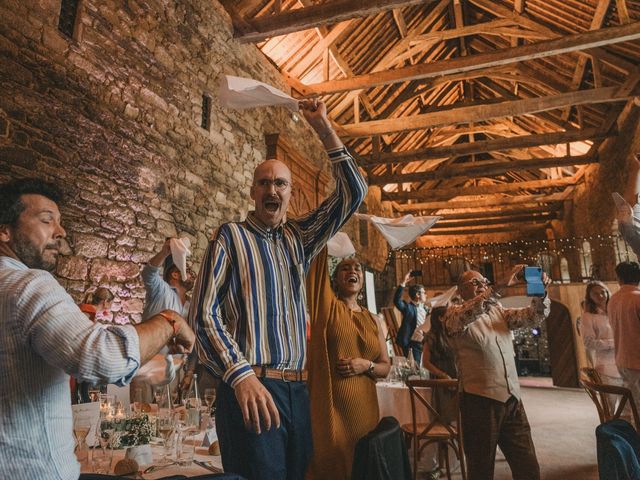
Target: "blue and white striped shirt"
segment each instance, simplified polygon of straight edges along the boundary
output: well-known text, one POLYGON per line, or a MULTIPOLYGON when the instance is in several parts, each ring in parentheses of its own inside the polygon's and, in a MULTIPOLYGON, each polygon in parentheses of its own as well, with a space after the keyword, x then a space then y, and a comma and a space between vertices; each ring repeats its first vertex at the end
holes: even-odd
POLYGON ((91 322, 81 311, 52 275, 42 270, 30 269, 22 263, 10 257, 0 256, 0 324, 2 332, 0 336, 0 477, 10 479, 48 479, 77 480, 81 471, 74 453, 69 373, 82 382, 126 384, 130 380, 140 365, 139 338, 133 326, 108 326, 91 322))
POLYGON ((336 189, 319 207, 297 220, 288 220, 276 228, 264 227, 251 212, 244 222, 223 224, 210 243, 202 263, 194 291, 189 320, 197 336, 196 347, 201 362, 216 375, 233 386, 248 375, 252 375, 251 365, 264 365, 274 368, 302 369, 305 363, 306 347, 305 313, 306 309, 305 276, 313 258, 362 203, 367 192, 367 186, 354 160, 345 148, 328 151, 336 181, 336 189))

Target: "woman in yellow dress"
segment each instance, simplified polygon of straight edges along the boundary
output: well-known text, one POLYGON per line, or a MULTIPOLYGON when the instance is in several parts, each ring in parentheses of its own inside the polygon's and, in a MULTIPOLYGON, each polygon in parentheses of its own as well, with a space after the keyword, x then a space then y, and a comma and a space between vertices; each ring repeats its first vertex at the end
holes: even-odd
POLYGON ((361 264, 356 259, 345 259, 338 264, 333 279, 333 291, 328 274, 326 247, 314 261, 307 278, 307 294, 311 325, 311 333, 309 353, 309 384, 314 455, 310 465, 308 477, 317 480, 331 479, 336 480, 350 479, 355 445, 359 439, 375 428, 379 419, 379 414, 375 382, 377 377, 386 377, 390 368, 386 344, 376 319, 369 311, 358 304, 358 296, 363 286, 363 272, 361 264))

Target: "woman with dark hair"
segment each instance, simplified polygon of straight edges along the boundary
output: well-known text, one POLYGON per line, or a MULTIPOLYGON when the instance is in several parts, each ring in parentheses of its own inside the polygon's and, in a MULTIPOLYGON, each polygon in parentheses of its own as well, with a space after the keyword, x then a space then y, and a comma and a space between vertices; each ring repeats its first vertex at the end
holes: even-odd
POLYGON ((337 265, 333 279, 333 290, 328 276, 327 253, 326 247, 314 261, 307 277, 307 294, 311 328, 309 355, 309 386, 314 455, 309 468, 309 477, 315 479, 348 479, 351 475, 355 444, 362 437, 375 428, 379 420, 379 413, 375 383, 377 378, 386 377, 390 368, 387 346, 376 319, 368 310, 358 304, 358 297, 363 286, 363 268, 356 259, 345 259, 337 265))
POLYGON ((600 375, 604 383, 618 385, 622 384, 615 360, 614 337, 607 313, 607 308, 611 293, 605 284, 599 281, 591 281, 586 285, 585 297, 583 303, 583 314, 581 320, 581 327, 584 344, 593 365, 600 375))
MULTIPOLYGON (((447 309, 447 306, 434 307, 431 313, 431 324, 429 332, 425 336, 423 349, 422 364, 431 374, 433 378, 448 379, 457 378, 457 372, 454 354, 449 344, 442 319, 447 309)), ((450 422, 456 420, 457 405, 454 403, 457 396, 457 392, 443 389, 436 389, 434 399, 434 404, 444 419, 450 422)))

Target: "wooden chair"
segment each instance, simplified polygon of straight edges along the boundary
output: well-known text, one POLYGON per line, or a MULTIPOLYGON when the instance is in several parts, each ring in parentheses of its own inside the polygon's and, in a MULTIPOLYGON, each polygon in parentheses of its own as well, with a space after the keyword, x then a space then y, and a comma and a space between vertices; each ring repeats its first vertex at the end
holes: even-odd
POLYGON ((634 428, 640 432, 640 421, 637 409, 631 392, 628 388, 607 384, 603 384, 597 371, 591 368, 582 368, 583 377, 580 382, 587 393, 596 406, 601 424, 619 418, 625 419, 622 415, 627 404, 632 413, 634 428), (621 398, 616 406, 612 405, 611 398, 621 398))
POLYGON ((384 317, 388 332, 386 340, 391 340, 392 345, 395 356, 403 356, 404 354, 400 346, 396 342, 397 335, 398 329, 398 320, 394 311, 394 307, 384 307, 380 309, 384 317))
POLYGON ((439 465, 446 464, 447 478, 451 480, 451 470, 448 452, 449 447, 453 449, 460 463, 462 479, 466 480, 466 468, 463 449, 463 435, 461 425, 460 412, 456 397, 451 401, 455 401, 455 416, 457 420, 455 424, 446 420, 439 412, 438 405, 434 405, 426 396, 425 388, 431 388, 432 398, 437 398, 436 389, 451 389, 458 393, 458 379, 434 379, 432 380, 408 380, 406 384, 409 388, 412 408, 412 423, 401 427, 411 439, 413 448, 413 479, 417 478, 418 461, 421 453, 428 445, 436 443, 438 447, 439 465), (425 408, 429 415, 430 421, 426 424, 416 422, 416 413, 419 408, 425 408))

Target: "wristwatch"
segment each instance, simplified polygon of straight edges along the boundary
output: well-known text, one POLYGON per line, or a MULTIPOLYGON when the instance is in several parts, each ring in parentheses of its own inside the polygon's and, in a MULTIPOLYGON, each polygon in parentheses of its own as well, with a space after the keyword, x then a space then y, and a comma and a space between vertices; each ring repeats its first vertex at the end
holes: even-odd
POLYGON ((373 374, 375 366, 375 363, 372 361, 370 361, 370 363, 369 367, 367 371, 368 373, 373 374))

